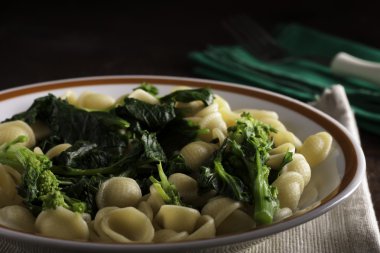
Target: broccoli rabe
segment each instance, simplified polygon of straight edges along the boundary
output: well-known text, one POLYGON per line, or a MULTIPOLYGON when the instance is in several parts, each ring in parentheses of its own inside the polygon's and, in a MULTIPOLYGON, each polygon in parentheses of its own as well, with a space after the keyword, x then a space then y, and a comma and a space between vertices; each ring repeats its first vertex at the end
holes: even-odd
POLYGON ((203 191, 208 190, 213 190, 220 194, 232 197, 234 199, 248 203, 254 204, 254 218, 258 224, 267 224, 272 222, 274 213, 278 207, 277 189, 269 185, 268 180, 270 169, 265 163, 269 157, 269 152, 272 148, 273 143, 270 137, 270 132, 276 131, 269 126, 256 120, 249 114, 243 113, 235 125, 228 129, 228 135, 221 147, 214 155, 210 162, 201 168, 198 180, 203 191))
POLYGON ((83 213, 86 209, 85 203, 75 199, 73 199, 61 192, 60 187, 61 182, 56 177, 50 170, 52 164, 47 156, 35 153, 29 149, 19 144, 25 142, 28 138, 25 136, 20 136, 11 142, 4 144, 0 147, 0 164, 8 165, 18 171, 22 176, 22 182, 18 189, 19 193, 23 199, 25 204, 32 212, 36 214, 45 209, 53 209, 59 206, 64 207, 73 211, 83 213))
POLYGON ((161 163, 160 162, 157 166, 158 170, 158 174, 160 179, 160 181, 159 181, 152 176, 150 178, 151 182, 166 204, 178 205, 182 205, 180 197, 178 192, 174 184, 171 184, 168 180, 168 179, 163 170, 161 163))

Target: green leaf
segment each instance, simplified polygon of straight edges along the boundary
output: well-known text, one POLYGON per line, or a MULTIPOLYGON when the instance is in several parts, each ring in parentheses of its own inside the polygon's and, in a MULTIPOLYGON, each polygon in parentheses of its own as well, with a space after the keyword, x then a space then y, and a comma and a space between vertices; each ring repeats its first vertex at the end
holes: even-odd
POLYGON ((123 105, 115 108, 115 112, 118 116, 123 118, 131 122, 136 121, 145 129, 153 130, 157 130, 162 128, 168 123, 176 117, 174 106, 166 104, 164 105, 155 105, 149 104, 139 100, 132 98, 126 98, 123 105))
POLYGON ((173 92, 165 96, 160 99, 161 103, 165 103, 182 102, 187 103, 200 100, 201 101, 205 104, 205 106, 211 105, 213 102, 213 95, 210 89, 204 88, 198 88, 200 89, 196 89, 178 90, 173 92))

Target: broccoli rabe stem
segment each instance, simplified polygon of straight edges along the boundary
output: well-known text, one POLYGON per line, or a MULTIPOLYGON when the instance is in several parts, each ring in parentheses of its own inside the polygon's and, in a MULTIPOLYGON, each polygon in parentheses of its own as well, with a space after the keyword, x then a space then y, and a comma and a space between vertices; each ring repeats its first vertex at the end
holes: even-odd
POLYGON ((278 207, 277 203, 273 198, 271 190, 267 180, 266 174, 264 170, 266 169, 262 161, 259 151, 256 151, 255 161, 256 171, 254 180, 253 195, 254 193, 255 204, 254 217, 257 222, 261 224, 268 224, 272 223, 274 213, 278 207))

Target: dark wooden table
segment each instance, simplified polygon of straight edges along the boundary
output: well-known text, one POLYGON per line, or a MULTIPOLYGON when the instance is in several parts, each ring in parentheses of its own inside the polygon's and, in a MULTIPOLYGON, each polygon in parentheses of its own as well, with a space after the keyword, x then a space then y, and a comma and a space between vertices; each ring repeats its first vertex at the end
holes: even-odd
MULTIPOLYGON (((259 6, 255 4, 239 4, 235 0, 228 4, 202 4, 169 2, 164 4, 96 5, 89 6, 74 4, 62 6, 49 5, 39 6, 19 3, 3 6, 0 10, 0 88, 3 89, 38 82, 66 78, 100 75, 125 74, 148 74, 186 76, 193 76, 192 65, 187 58, 188 52, 203 49, 208 45, 234 44, 234 42, 220 24, 228 16, 243 13, 249 14, 268 29, 275 24, 283 22, 298 22, 320 30, 380 48, 380 34, 378 30, 379 19, 376 6, 366 5, 359 3, 347 3, 343 6, 332 2, 327 5, 320 3, 311 4, 300 1, 282 3, 267 1, 259 6)), ((380 137, 366 132, 360 131, 362 144, 367 161, 367 174, 377 217, 380 217, 380 137)))

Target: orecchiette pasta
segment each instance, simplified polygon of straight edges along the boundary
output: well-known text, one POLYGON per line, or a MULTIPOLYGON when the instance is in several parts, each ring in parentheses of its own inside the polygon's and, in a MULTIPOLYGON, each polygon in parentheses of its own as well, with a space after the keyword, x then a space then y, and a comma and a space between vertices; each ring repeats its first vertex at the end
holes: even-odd
POLYGON ((87 224, 79 213, 75 213, 63 207, 58 207, 55 209, 49 209, 41 212, 37 217, 35 224, 38 233, 46 236, 64 239, 73 240, 88 240, 89 236, 89 229, 87 224))
POLYGON ((293 212, 290 208, 286 207, 283 207, 285 208, 279 208, 275 213, 273 219, 274 222, 277 222, 287 218, 291 216, 292 214, 293 216, 293 212))
POLYGON ((241 109, 233 111, 236 112, 240 114, 244 112, 246 112, 252 115, 252 117, 256 119, 264 122, 265 119, 271 119, 278 120, 279 118, 278 114, 276 112, 267 110, 249 109, 241 109))
POLYGON ((188 233, 185 231, 177 232, 173 230, 169 229, 161 229, 157 231, 156 230, 153 241, 156 243, 171 242, 183 241, 184 240, 187 238, 188 238, 188 233))
POLYGON ((155 218, 158 225, 165 229, 170 229, 179 232, 185 231, 189 233, 193 233, 195 226, 196 228, 197 221, 201 216, 198 210, 182 206, 170 205, 162 205, 157 214, 155 218))
POLYGON ((217 231, 217 235, 223 235, 237 233, 245 232, 253 229, 256 225, 254 221, 247 213, 242 210, 238 209, 236 209, 218 226, 217 231))
POLYGON ((181 173, 174 173, 168 178, 169 182, 175 185, 178 192, 181 197, 185 203, 192 203, 197 199, 198 195, 198 185, 197 181, 193 178, 185 174, 181 173))
POLYGON ((0 224, 6 227, 17 230, 31 233, 35 232, 35 217, 31 214, 29 210, 22 206, 18 205, 10 205, 0 209, 0 224))
POLYGON ((235 124, 236 120, 240 117, 240 113, 234 112, 231 110, 230 106, 226 100, 221 97, 217 95, 215 95, 215 102, 218 106, 218 110, 221 114, 223 119, 225 122, 227 126, 231 126, 235 124))
POLYGON ((87 91, 83 92, 82 92, 77 100, 75 105, 81 108, 87 109, 98 110, 104 110, 109 108, 114 105, 115 101, 116 100, 112 97, 108 95, 93 92, 87 91))
POLYGON ((275 146, 279 146, 285 143, 292 143, 295 147, 297 151, 300 147, 301 147, 302 143, 292 132, 288 131, 280 131, 274 134, 273 133, 273 138, 275 146))
POLYGON ((129 98, 133 98, 144 102, 150 104, 159 104, 159 100, 155 97, 149 93, 144 90, 140 89, 136 89, 138 90, 134 90, 131 94, 128 95, 129 98))
POLYGON ((285 173, 289 171, 293 171, 297 172, 303 176, 305 186, 309 183, 311 176, 311 171, 310 166, 306 160, 303 155, 297 153, 293 155, 293 157, 292 161, 286 164, 283 168, 281 172, 281 173, 285 173))
POLYGON ((189 235, 186 239, 187 240, 193 240, 206 239, 215 237, 216 233, 216 230, 214 220, 211 216, 205 215, 200 216, 198 219, 194 229, 194 232, 189 235))
POLYGON ((150 189, 150 193, 148 199, 147 197, 147 202, 151 207, 154 214, 156 214, 159 210, 161 206, 165 204, 162 198, 153 185, 151 185, 149 189, 150 189))
POLYGON ((13 121, 5 122, 0 124, 0 145, 5 143, 10 142, 17 138, 19 136, 27 136, 27 140, 24 144, 23 142, 22 144, 29 148, 33 147, 36 143, 36 139, 34 133, 32 129, 29 125, 24 122, 20 120, 15 120, 17 121, 13 121))
POLYGON ((285 157, 288 152, 290 152, 294 154, 295 150, 295 148, 293 144, 289 143, 285 143, 273 149, 269 152, 270 156, 267 162, 267 166, 268 165, 273 169, 279 169, 282 164, 285 157))
POLYGON ((109 206, 126 207, 131 206, 135 206, 142 196, 141 190, 139 186, 135 180, 131 178, 123 177, 113 177, 102 183, 98 191, 96 198, 97 206, 101 208, 109 206))
POLYGON ((126 243, 135 242, 133 243, 151 242, 154 237, 154 229, 152 224, 148 217, 143 213, 137 209, 133 207, 127 207, 123 208, 110 208, 108 209, 100 215, 102 217, 96 217, 94 227, 95 231, 101 238, 105 237, 107 241, 126 243))
POLYGON ((225 197, 216 197, 212 199, 202 208, 201 214, 204 215, 209 215, 214 218, 216 228, 218 228, 221 223, 230 215, 236 210, 242 206, 240 202, 232 200, 232 199, 225 197))
POLYGON ((69 91, 66 91, 64 95, 61 98, 65 100, 70 104, 72 105, 76 105, 77 101, 77 96, 75 92, 71 90, 67 90, 69 91))
POLYGON ((294 211, 296 210, 302 193, 304 188, 304 181, 303 177, 299 172, 290 171, 280 175, 273 183, 273 186, 277 187, 278 191, 278 198, 280 203, 280 207, 287 207, 294 211))
POLYGON ((150 220, 152 221, 154 216, 154 214, 152 208, 148 202, 146 201, 142 201, 138 203, 137 209, 145 214, 149 219, 150 220))
POLYGON ((186 165, 193 170, 197 170, 212 154, 217 148, 217 145, 201 141, 196 141, 186 145, 186 146, 181 149, 180 153, 184 158, 186 165))
POLYGON ((5 165, 0 164, 0 207, 8 206, 9 205, 20 204, 22 200, 21 199, 19 195, 17 193, 17 186, 21 180, 21 175, 16 171, 10 167, 5 165))
POLYGON ((286 130, 286 128, 284 124, 279 120, 274 118, 268 117, 269 118, 264 118, 260 119, 260 121, 265 123, 276 129, 279 132, 285 132, 286 130))
POLYGON ((317 166, 319 163, 326 159, 326 158, 330 151, 332 143, 332 139, 331 135, 326 132, 321 132, 316 134, 312 135, 307 138, 299 149, 299 153, 303 154, 310 166, 313 167, 317 166))

